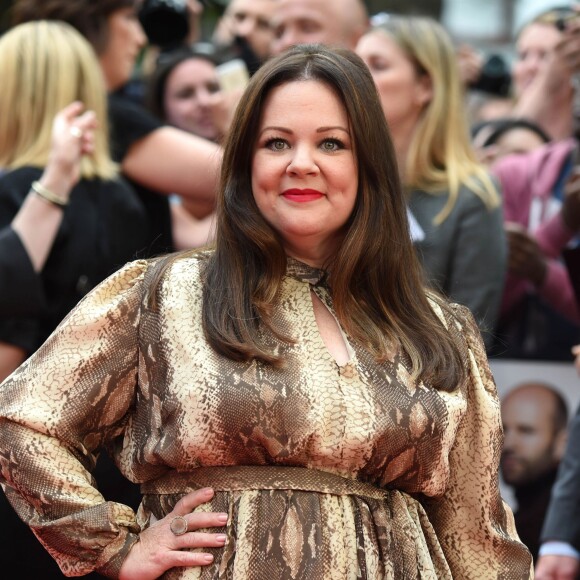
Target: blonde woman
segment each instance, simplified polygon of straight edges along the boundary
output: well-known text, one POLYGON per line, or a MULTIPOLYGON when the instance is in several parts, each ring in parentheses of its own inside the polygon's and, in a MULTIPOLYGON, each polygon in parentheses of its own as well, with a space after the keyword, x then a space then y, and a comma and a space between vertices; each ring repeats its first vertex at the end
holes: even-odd
MULTIPOLYGON (((11 265, 29 279, 29 284, 16 287, 16 278, 9 280, 11 296, 20 294, 22 302, 0 316, 0 376, 6 376, 39 347, 59 323, 85 294, 108 275, 136 255, 147 239, 147 223, 143 207, 133 190, 118 178, 118 168, 110 158, 108 144, 106 93, 100 68, 91 46, 76 30, 64 23, 40 21, 15 27, 0 39, 0 76, 2 83, 0 94, 0 166, 4 171, 0 177, 0 231, 11 237, 12 245, 20 246, 20 263, 11 265), (40 293, 35 309, 25 302, 40 293), (23 317, 35 310, 34 317, 23 317)), ((13 514, 4 497, 0 495, 0 519, 6 532, 0 547, 4 573, 9 577, 53 579, 63 577, 50 558, 46 558, 29 531, 13 514)), ((115 491, 125 493, 106 462, 101 466, 105 471, 104 482, 118 486, 115 491)))
POLYGON ((111 126, 112 157, 120 164, 123 176, 127 178, 139 196, 146 209, 150 232, 143 250, 143 256, 155 256, 175 249, 172 228, 169 195, 176 194, 195 202, 198 218, 203 218, 213 212, 221 157, 221 148, 208 140, 164 124, 123 94, 123 88, 131 78, 137 58, 145 44, 146 37, 138 19, 139 0, 30 0, 16 0, 13 9, 14 22, 18 24, 41 19, 65 21, 81 33, 91 44, 97 55, 109 95, 109 114, 111 126))
MULTIPOLYGON (((0 75, 3 87, 0 93, 0 166, 5 172, 0 178, 0 228, 9 225, 22 207, 32 198, 40 198, 46 206, 45 212, 62 213, 60 228, 43 268, 32 254, 31 259, 44 288, 44 311, 34 319, 0 318, 0 376, 5 376, 41 344, 80 298, 115 269, 134 256, 142 246, 147 232, 142 205, 133 192, 117 178, 117 167, 109 157, 105 91, 99 66, 90 45, 71 27, 63 23, 41 21, 15 27, 0 40, 0 75), (72 102, 80 102, 94 113, 100 124, 95 134, 92 153, 81 158, 78 184, 67 192, 46 178, 40 181, 43 170, 50 162, 53 119, 58 112, 72 102)), ((82 138, 82 131, 77 126, 72 137, 82 138)))
MULTIPOLYGON (((11 223, 0 229, 0 316, 33 316, 41 313, 44 307, 44 291, 38 273, 45 263, 61 223, 63 215, 62 206, 48 202, 38 194, 28 196, 11 223)), ((64 202, 68 199, 71 190, 78 180, 82 155, 92 153, 94 146, 94 133, 97 126, 95 112, 83 110, 82 102, 74 102, 58 113, 54 120, 49 159, 39 182, 41 186, 57 194, 64 202)))
POLYGON ((462 88, 452 43, 443 28, 432 19, 395 17, 365 34, 357 44, 357 52, 367 64, 377 86, 396 152, 400 174, 407 191, 409 208, 413 217, 411 230, 429 282, 457 302, 467 306, 472 310, 489 345, 499 308, 506 266, 506 250, 499 196, 494 184, 483 167, 479 165, 469 143, 462 88))

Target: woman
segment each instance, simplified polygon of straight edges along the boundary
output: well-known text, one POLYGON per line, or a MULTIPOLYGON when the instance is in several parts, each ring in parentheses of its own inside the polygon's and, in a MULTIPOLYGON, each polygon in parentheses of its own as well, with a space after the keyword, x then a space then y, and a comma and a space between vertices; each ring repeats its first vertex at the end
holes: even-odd
POLYGON ((148 91, 148 108, 155 116, 173 126, 214 142, 222 142, 231 120, 231 115, 225 95, 221 88, 215 61, 209 54, 197 52, 188 46, 163 55, 149 82, 148 91))
POLYGON ((515 101, 513 116, 528 118, 536 122, 554 139, 559 140, 571 137, 576 129, 574 116, 578 114, 575 84, 573 77, 580 53, 580 14, 572 7, 561 7, 544 11, 524 25, 518 33, 516 41, 516 56, 512 70, 513 90, 515 101))
MULTIPOLYGON (((182 130, 215 142, 222 142, 230 124, 234 106, 230 98, 221 88, 214 59, 208 54, 197 52, 188 47, 183 47, 163 56, 149 81, 148 90, 148 109, 161 121, 182 130)), ((195 200, 178 197, 172 205, 172 221, 173 237, 176 248, 185 249, 206 245, 212 232, 214 221, 214 212, 208 213, 204 205, 195 200), (196 219, 197 215, 206 216, 201 219, 196 219)))
POLYGON ((489 120, 478 123, 471 129, 472 142, 477 152, 481 162, 490 165, 499 159, 512 154, 524 154, 539 148, 552 140, 539 125, 525 119, 507 117, 489 120))
MULTIPOLYGON (((48 202, 36 193, 27 197, 10 225, 0 228, 0 316, 33 316, 41 314, 46 307, 42 282, 38 273, 44 265, 54 242, 64 214, 62 206, 48 202)), ((68 200, 73 186, 78 180, 79 167, 82 156, 91 154, 94 149, 94 131, 96 127, 96 117, 93 111, 83 111, 83 103, 77 102, 71 104, 56 115, 52 128, 51 149, 46 168, 38 181, 42 187, 54 192, 58 191, 64 201, 68 200)))
POLYGON ((77 0, 73 3, 69 0, 16 0, 13 11, 15 23, 41 19, 61 20, 69 23, 88 39, 97 53, 109 93, 109 107, 112 130, 112 148, 114 159, 120 163, 123 173, 135 188, 147 210, 150 235, 143 249, 143 256, 155 256, 174 248, 168 195, 176 194, 197 200, 204 209, 205 215, 213 210, 222 151, 216 144, 163 124, 118 91, 130 80, 136 59, 146 40, 137 17, 138 0, 77 0))
MULTIPOLYGON (((43 198, 43 213, 53 212, 53 225, 59 229, 52 247, 40 240, 29 251, 31 263, 42 285, 45 309, 34 318, 16 319, 8 314, 0 319, 0 377, 4 378, 41 345, 57 325, 85 294, 126 261, 134 258, 144 243, 147 235, 144 209, 133 191, 118 178, 116 166, 109 156, 107 125, 103 123, 94 135, 94 151, 80 160, 79 176, 62 186, 49 176, 56 161, 51 160, 52 118, 70 102, 81 102, 100 119, 106 118, 106 104, 102 79, 96 59, 90 45, 71 27, 62 23, 39 22, 15 27, 0 40, 0 75, 4 81, 0 97, 0 165, 5 171, 0 177, 0 227, 8 227, 21 210, 43 198)), ((64 122, 71 124, 80 111, 77 103, 67 110, 64 122)), ((13 224, 16 233, 21 233, 22 215, 13 224)), ((82 129, 76 126, 77 138, 82 137, 82 129)), ((76 136, 69 134, 68 141, 76 136)))
POLYGON ((497 331, 498 339, 497 353, 504 357, 569 361, 570 349, 580 338, 580 313, 568 269, 562 259, 563 253, 576 236, 580 226, 577 163, 577 141, 568 139, 549 143, 524 154, 507 156, 497 160, 491 169, 501 183, 504 197, 504 217, 509 249, 508 271, 497 331))
MULTIPOLYGON (((19 294, 20 301, 15 308, 4 311, 0 318, 0 375, 3 379, 38 348, 83 296, 128 260, 134 259, 147 240, 147 222, 144 209, 137 196, 118 175, 118 168, 109 155, 105 90, 101 73, 92 48, 80 34, 67 24, 45 21, 24 24, 9 31, 0 40, 0 74, 4 82, 0 97, 0 165, 5 169, 0 178, 0 227, 21 251, 11 257, 11 265, 29 282, 23 287, 14 277, 8 280, 13 295, 19 294), (38 301, 34 309, 26 302, 36 296, 38 301), (83 106, 89 110, 82 115, 83 106)), ((62 576, 35 555, 22 535, 30 532, 16 519, 9 521, 12 512, 2 496, 0 500, 0 518, 4 523, 0 553, 5 574, 48 579, 62 576), (29 554, 23 561, 17 556, 22 552, 29 554)), ((108 484, 112 476, 110 472, 105 477, 108 484)))
POLYGON ((476 327, 467 310, 425 292, 407 228, 405 203, 398 181, 394 153, 373 82, 363 62, 351 52, 306 45, 271 60, 254 75, 236 113, 224 154, 215 249, 129 264, 91 294, 29 362, 0 387, 0 456, 5 460, 1 475, 9 498, 70 576, 96 569, 112 578, 224 578, 262 580, 273 578, 478 578, 529 578, 531 557, 515 535, 512 516, 498 494, 497 476, 501 431, 496 393, 476 327), (145 495, 138 517, 123 505, 103 503, 87 472, 97 447, 110 444, 124 473, 141 484, 145 495))
POLYGON ((453 47, 447 33, 434 20, 423 18, 390 18, 386 23, 374 28, 360 39, 356 50, 369 67, 379 92, 383 108, 392 136, 402 180, 407 191, 409 208, 420 226, 420 235, 416 235, 416 246, 422 259, 428 281, 453 300, 470 308, 484 334, 486 344, 490 343, 499 307, 506 264, 506 255, 499 196, 486 171, 479 165, 471 148, 464 113, 463 96, 453 47))

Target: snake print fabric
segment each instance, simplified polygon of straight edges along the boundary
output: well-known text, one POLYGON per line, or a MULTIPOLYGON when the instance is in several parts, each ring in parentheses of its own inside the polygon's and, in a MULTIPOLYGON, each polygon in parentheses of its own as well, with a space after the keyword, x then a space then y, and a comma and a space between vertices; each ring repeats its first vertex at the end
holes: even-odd
POLYGON ((0 469, 8 498, 69 576, 97 570, 113 579, 142 526, 165 515, 188 488, 181 478, 199 467, 271 466, 279 476, 277 486, 262 487, 258 475, 246 485, 220 486, 211 504, 198 508, 228 511, 227 546, 215 551, 215 564, 203 569, 172 569, 164 579, 234 580, 529 579, 532 558, 517 537, 511 513, 499 496, 497 472, 501 441, 499 404, 481 341, 471 315, 462 306, 440 316, 463 350, 469 380, 446 393, 412 380, 405 355, 396 352, 389 361, 378 365, 364 349, 350 341, 352 356, 348 363, 339 367, 322 342, 312 308, 312 291, 332 310, 332 295, 322 272, 290 260, 274 322, 295 338, 295 344, 277 344, 287 363, 279 371, 255 362, 239 363, 220 357, 205 343, 201 323, 200 257, 176 261, 164 278, 156 310, 148 307, 148 285, 157 263, 140 261, 127 265, 87 296, 40 349, 0 387, 0 469), (104 444, 111 446, 122 471, 131 480, 142 483, 145 494, 138 516, 125 506, 104 501, 93 486, 90 474, 96 450, 104 444), (373 487, 380 495, 353 492, 343 493, 315 482, 319 473, 373 487), (313 474, 314 486, 284 485, 283 469, 291 466, 313 474))

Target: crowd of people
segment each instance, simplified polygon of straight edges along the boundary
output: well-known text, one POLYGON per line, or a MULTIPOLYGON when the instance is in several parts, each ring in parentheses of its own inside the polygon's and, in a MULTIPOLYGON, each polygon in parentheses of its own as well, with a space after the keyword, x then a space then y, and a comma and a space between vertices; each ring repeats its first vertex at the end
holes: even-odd
POLYGON ((580 348, 580 247, 580 172, 574 78, 580 71, 580 11, 560 7, 540 13, 516 32, 510 94, 478 116, 468 108, 468 94, 483 72, 472 51, 457 48, 444 26, 429 17, 392 15, 371 20, 362 0, 230 0, 213 32, 202 38, 200 1, 156 3, 145 0, 16 0, 11 11, 13 26, 0 37, 0 377, 0 507, 2 568, 12 577, 52 579, 78 575, 143 580, 157 578, 244 579, 531 578, 563 580, 580 573, 580 537, 572 524, 561 534, 562 521, 578 513, 577 415, 568 431, 566 404, 556 389, 540 382, 520 385, 499 404, 487 357, 573 362, 580 348), (516 489, 516 521, 498 493, 499 462, 505 482, 516 489), (168 11, 184 26, 160 30, 168 11))

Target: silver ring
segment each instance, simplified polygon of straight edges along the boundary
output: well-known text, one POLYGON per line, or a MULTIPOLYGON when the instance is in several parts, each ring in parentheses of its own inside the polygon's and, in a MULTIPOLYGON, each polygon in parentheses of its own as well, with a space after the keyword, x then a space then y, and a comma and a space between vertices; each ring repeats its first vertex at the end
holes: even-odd
POLYGON ((82 138, 83 134, 83 132, 79 127, 75 126, 71 126, 70 130, 70 134, 74 137, 79 139, 82 138))
POLYGON ((170 527, 171 532, 176 536, 180 536, 188 532, 188 523, 185 517, 181 516, 176 516, 171 519, 169 528, 170 527))

